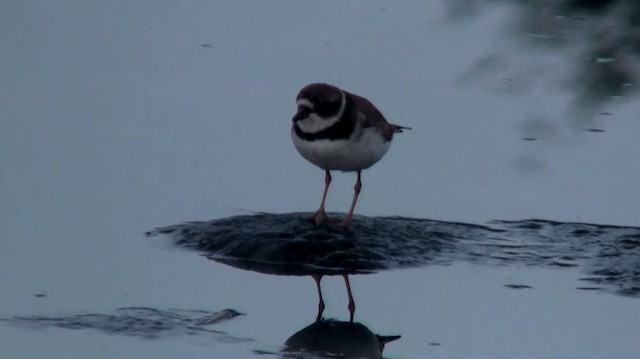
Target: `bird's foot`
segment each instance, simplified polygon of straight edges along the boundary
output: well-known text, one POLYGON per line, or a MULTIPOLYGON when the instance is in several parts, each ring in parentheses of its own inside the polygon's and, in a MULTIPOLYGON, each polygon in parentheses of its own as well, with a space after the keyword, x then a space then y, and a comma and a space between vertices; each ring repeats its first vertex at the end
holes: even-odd
POLYGON ((352 222, 350 217, 345 218, 341 220, 338 218, 334 218, 330 217, 326 214, 324 210, 319 210, 313 214, 310 218, 310 220, 314 221, 317 226, 324 223, 329 225, 335 227, 343 229, 348 229, 352 222))
POLYGON ((314 221, 316 225, 319 225, 328 219, 328 217, 323 209, 319 209, 316 213, 309 218, 314 221))
POLYGON ((351 220, 343 219, 345 220, 341 221, 340 222, 338 225, 340 228, 347 229, 349 228, 351 224, 351 220))
POLYGON ((344 229, 348 229, 350 226, 352 222, 352 216, 353 215, 349 214, 339 223, 339 227, 343 228, 344 229))
POLYGON ((321 225, 319 224, 325 223, 333 225, 338 225, 343 222, 338 219, 329 217, 324 210, 319 210, 310 217, 311 220, 314 221, 316 225, 321 225))

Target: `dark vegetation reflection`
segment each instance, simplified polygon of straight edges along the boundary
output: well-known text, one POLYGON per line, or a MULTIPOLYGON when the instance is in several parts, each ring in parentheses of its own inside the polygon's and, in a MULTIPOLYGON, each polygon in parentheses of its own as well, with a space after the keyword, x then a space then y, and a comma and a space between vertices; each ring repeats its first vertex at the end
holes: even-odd
MULTIPOLYGON (((588 128, 593 116, 608 116, 613 114, 604 108, 615 100, 637 94, 637 90, 640 79, 640 2, 636 0, 556 0, 539 1, 519 0, 514 1, 496 0, 455 0, 445 2, 452 18, 462 19, 480 16, 485 8, 497 5, 510 7, 513 20, 506 25, 505 32, 514 38, 516 46, 525 46, 536 50, 544 49, 555 57, 554 67, 560 65, 561 70, 554 74, 553 80, 571 93, 573 101, 568 112, 581 130, 603 130, 588 128)), ((522 52, 516 48, 510 53, 491 53, 477 59, 464 79, 474 81, 480 79, 484 74, 510 92, 527 87, 527 83, 537 80, 551 64, 542 60, 535 52, 528 54, 526 58, 517 55, 522 52)))

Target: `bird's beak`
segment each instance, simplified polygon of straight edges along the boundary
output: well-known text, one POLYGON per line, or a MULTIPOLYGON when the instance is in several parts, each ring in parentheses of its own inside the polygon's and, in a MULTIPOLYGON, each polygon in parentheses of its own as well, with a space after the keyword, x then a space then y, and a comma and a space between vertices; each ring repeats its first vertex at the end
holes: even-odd
POLYGON ((304 119, 308 117, 310 113, 310 109, 307 107, 303 106, 299 106, 297 112, 292 119, 293 122, 296 122, 300 120, 304 119))

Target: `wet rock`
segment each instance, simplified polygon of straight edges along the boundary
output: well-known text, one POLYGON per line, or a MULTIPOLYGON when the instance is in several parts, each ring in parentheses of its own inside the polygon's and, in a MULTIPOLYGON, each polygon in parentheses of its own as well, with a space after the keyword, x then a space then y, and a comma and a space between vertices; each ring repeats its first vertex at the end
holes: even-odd
POLYGON ((118 308, 114 313, 92 313, 76 314, 65 316, 30 316, 16 317, 9 319, 0 319, 10 324, 24 326, 37 329, 52 327, 68 329, 83 329, 94 330, 108 334, 125 336, 140 337, 150 339, 181 335, 205 335, 223 342, 236 342, 249 340, 230 336, 223 332, 203 327, 203 325, 215 324, 232 319, 241 314, 231 309, 226 309, 216 313, 197 310, 189 310, 171 309, 165 310, 143 307, 118 308))
POLYGON ((370 273, 380 270, 452 263, 462 261, 486 265, 528 265, 561 268, 578 267, 590 276, 584 279, 622 295, 640 296, 640 228, 579 223, 566 223, 542 220, 494 221, 485 226, 471 224, 399 217, 372 217, 356 216, 351 227, 347 230, 328 224, 318 226, 308 219, 308 213, 269 214, 263 213, 197 222, 191 222, 158 228, 147 233, 148 236, 168 235, 175 245, 199 251, 212 260, 240 268, 269 274, 290 275, 326 275, 370 273))

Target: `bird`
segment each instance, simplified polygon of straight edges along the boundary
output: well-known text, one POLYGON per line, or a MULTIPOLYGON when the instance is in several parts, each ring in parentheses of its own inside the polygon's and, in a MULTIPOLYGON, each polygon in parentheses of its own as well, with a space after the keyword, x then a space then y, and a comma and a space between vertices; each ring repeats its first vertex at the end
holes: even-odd
POLYGON ((319 208, 311 217, 318 226, 328 218, 325 209, 325 201, 332 178, 330 171, 356 172, 357 176, 352 200, 348 213, 339 226, 348 228, 351 223, 356 203, 362 187, 361 172, 369 168, 381 159, 390 147, 394 134, 410 128, 389 123, 382 114, 370 101, 365 98, 326 83, 312 83, 302 88, 296 98, 297 111, 292 119, 291 135, 295 147, 302 157, 325 171, 324 189, 319 208))

